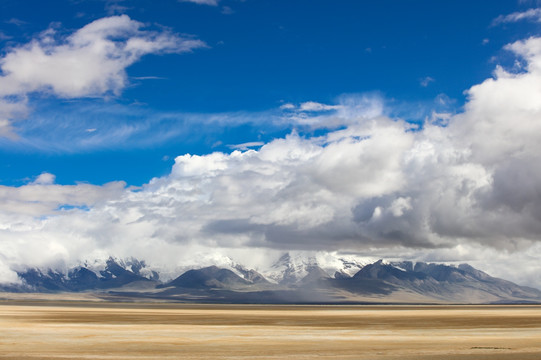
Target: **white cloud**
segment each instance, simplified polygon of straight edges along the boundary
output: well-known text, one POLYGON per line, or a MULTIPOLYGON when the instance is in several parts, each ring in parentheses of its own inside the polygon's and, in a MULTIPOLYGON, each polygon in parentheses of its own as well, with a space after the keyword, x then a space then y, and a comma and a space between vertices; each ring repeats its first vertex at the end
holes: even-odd
POLYGON ((492 26, 499 25, 505 23, 511 23, 526 20, 531 20, 541 22, 541 8, 533 8, 523 12, 516 12, 506 15, 501 15, 492 21, 492 26))
POLYGON ((286 103, 282 105, 281 104, 280 109, 285 110, 292 110, 296 108, 297 107, 293 104, 289 103, 286 103))
POLYGON ((45 172, 41 174, 40 174, 33 183, 34 184, 45 185, 49 185, 53 184, 56 178, 55 175, 50 173, 45 172))
POLYGON ((455 118, 452 128, 461 138, 460 145, 470 147, 474 158, 484 164, 492 166, 502 162, 517 158, 536 157, 539 151, 541 123, 539 119, 541 115, 541 54, 541 38, 531 38, 524 41, 519 41, 505 47, 527 61, 526 72, 516 73, 510 73, 499 67, 495 70, 495 78, 486 80, 468 90, 469 101, 466 105, 466 111, 455 118))
POLYGON ((119 93, 127 83, 125 69, 145 55, 152 53, 185 52, 205 45, 199 40, 182 38, 166 32, 157 32, 141 30, 143 24, 130 19, 127 15, 123 15, 99 19, 83 27, 65 39, 56 39, 54 30, 50 29, 42 34, 40 38, 26 45, 12 49, 0 60, 3 75, 0 79, 0 95, 4 96, 8 95, 25 94, 36 91, 47 91, 64 98, 71 98, 89 96, 98 96, 108 92, 119 93))
POLYGON ((9 268, 8 264, 5 260, 0 258, 0 283, 7 284, 20 284, 21 282, 17 275, 13 270, 9 268))
POLYGON ((235 13, 235 12, 231 7, 227 6, 223 6, 222 9, 222 14, 226 15, 230 15, 235 13))
POLYGON ((217 6, 219 1, 220 0, 179 0, 182 2, 191 2, 197 4, 204 5, 217 6))
POLYGON ((229 148, 234 149, 245 151, 253 147, 259 147, 264 145, 266 143, 259 141, 255 142, 249 142, 240 144, 228 145, 229 148))
POLYGON ((5 22, 5 23, 10 24, 12 24, 16 26, 21 27, 27 24, 28 24, 28 22, 21 20, 17 18, 12 18, 6 21, 5 22))
POLYGON ((300 104, 299 109, 300 111, 309 112, 326 111, 339 109, 341 107, 338 105, 329 105, 311 101, 307 101, 309 102, 304 102, 300 104))
MULTIPOLYGON (((42 173, 30 184, 18 187, 0 186, 0 214, 9 218, 14 218, 11 216, 26 215, 37 217, 42 217, 54 214, 60 205, 84 206, 94 206, 99 203, 105 202, 115 198, 122 193, 126 185, 124 182, 114 182, 99 186, 87 184, 69 185, 54 185, 55 175, 48 173, 42 173)), ((9 222, 3 223, 0 219, 0 228, 11 228, 9 222)))
POLYGON ((166 31, 157 32, 143 29, 143 23, 131 20, 126 14, 99 19, 87 25, 65 38, 58 36, 53 28, 44 31, 40 37, 25 45, 10 49, 4 57, 0 59, 0 67, 2 71, 0 78, 0 120, 7 123, 0 128, 0 133, 10 133, 10 122, 18 111, 25 110, 26 94, 41 92, 64 98, 75 98, 93 96, 102 96, 110 93, 118 95, 127 84, 126 68, 147 54, 180 53, 206 46, 198 39, 184 38, 166 31))
POLYGON ((469 89, 464 112, 457 115, 435 114, 434 120, 415 130, 406 122, 386 117, 383 101, 377 96, 346 96, 338 100, 339 107, 324 114, 305 114, 304 122, 321 125, 342 124, 340 128, 317 137, 303 137, 296 133, 264 144, 260 149, 201 155, 185 154, 177 157, 170 175, 155 179, 135 192, 118 183, 101 187, 84 184, 70 186, 52 185, 50 180, 17 188, 0 186, 1 263, 12 269, 25 264, 67 264, 95 256, 133 256, 145 259, 148 263, 175 267, 198 253, 219 252, 247 257, 265 257, 268 252, 285 249, 358 251, 379 256, 398 256, 421 260, 466 261, 499 275, 520 280, 520 275, 540 287, 538 252, 541 245, 541 170, 537 165, 541 160, 541 39, 531 38, 505 47, 526 62, 527 66, 517 73, 498 68, 493 77, 469 89), (62 204, 84 205, 90 209, 58 209, 62 204))
POLYGON ((28 111, 27 108, 27 98, 23 96, 16 97, 11 99, 9 98, 2 98, 0 95, 0 137, 5 137, 14 140, 18 138, 14 131, 12 121, 16 119, 25 117, 28 111))
POLYGON ((308 101, 301 103, 297 106, 291 103, 286 103, 280 106, 280 109, 285 110, 295 110, 299 112, 324 112, 341 109, 341 105, 333 105, 325 104, 313 101, 308 101))
POLYGON ((383 98, 378 94, 372 94, 352 95, 351 94, 342 96, 337 99, 337 104, 332 105, 311 101, 304 102, 297 106, 287 103, 280 107, 281 110, 285 110, 281 120, 298 125, 315 128, 326 128, 331 129, 343 126, 357 123, 362 119, 368 119, 377 117, 383 115, 383 98))
POLYGON ((430 83, 435 81, 435 79, 429 76, 422 78, 419 82, 422 87, 427 87, 430 83))

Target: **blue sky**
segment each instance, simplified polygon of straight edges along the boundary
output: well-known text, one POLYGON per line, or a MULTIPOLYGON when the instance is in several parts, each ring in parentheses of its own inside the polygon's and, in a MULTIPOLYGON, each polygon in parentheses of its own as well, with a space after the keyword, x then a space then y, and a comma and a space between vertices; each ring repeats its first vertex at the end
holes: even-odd
POLYGON ((540 287, 541 219, 541 68, 541 2, 532 0, 484 1, 162 0, 147 1, 59 0, 43 1, 5 0, 0 3, 0 283, 18 281, 16 270, 30 266, 66 267, 113 256, 124 258, 133 256, 161 268, 176 269, 209 255, 213 260, 227 255, 255 268, 288 251, 339 252, 379 258, 469 263, 498 276, 540 287))
MULTIPOLYGON (((39 1, 3 1, 0 10, 1 54, 29 43, 47 29, 56 29, 59 40, 95 20, 112 15, 126 14, 132 19, 148 25, 147 29, 163 29, 202 40, 207 46, 180 54, 147 54, 126 68, 127 82, 117 94, 107 92, 66 99, 57 95, 38 91, 28 94, 28 113, 13 124, 20 140, 0 140, 2 163, 0 183, 7 185, 20 185, 44 172, 55 173, 57 183, 88 182, 98 184, 121 179, 132 185, 140 185, 169 172, 174 156, 186 153, 204 154, 216 151, 230 151, 227 145, 270 140, 290 132, 296 126, 287 122, 278 124, 265 118, 272 116, 280 117, 279 107, 285 103, 297 104, 308 101, 332 104, 345 94, 376 94, 384 99, 391 115, 419 123, 433 111, 459 111, 465 100, 464 90, 490 76, 496 64, 509 62, 502 46, 539 30, 535 23, 527 22, 491 26, 494 19, 501 15, 532 8, 533 3, 510 1, 472 1, 435 2, 431 1, 220 1, 216 6, 171 0, 151 1, 55 1, 45 2, 39 1), (132 125, 145 128, 132 136, 100 139, 118 127, 132 125), (237 119, 209 126, 204 124, 212 114, 237 119)), ((304 127, 296 130, 310 135, 314 129, 304 127)))

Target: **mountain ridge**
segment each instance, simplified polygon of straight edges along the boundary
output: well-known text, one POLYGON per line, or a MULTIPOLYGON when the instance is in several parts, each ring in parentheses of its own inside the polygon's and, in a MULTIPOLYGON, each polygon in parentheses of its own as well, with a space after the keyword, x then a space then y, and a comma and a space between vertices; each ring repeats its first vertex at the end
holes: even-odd
POLYGON ((467 264, 453 265, 407 261, 391 262, 380 260, 369 263, 351 260, 338 260, 338 268, 329 267, 323 268, 315 258, 293 257, 286 253, 267 271, 257 271, 232 261, 227 268, 214 265, 190 269, 167 281, 161 281, 158 273, 143 262, 132 258, 125 261, 111 257, 98 269, 90 269, 82 265, 61 272, 50 269, 27 268, 18 272, 21 284, 0 284, 0 290, 6 292, 34 292, 38 293, 81 292, 92 292, 108 298, 121 298, 135 300, 143 300, 260 303, 349 303, 362 302, 385 303, 409 302, 422 303, 541 303, 541 290, 518 285, 506 280, 494 277, 467 264))

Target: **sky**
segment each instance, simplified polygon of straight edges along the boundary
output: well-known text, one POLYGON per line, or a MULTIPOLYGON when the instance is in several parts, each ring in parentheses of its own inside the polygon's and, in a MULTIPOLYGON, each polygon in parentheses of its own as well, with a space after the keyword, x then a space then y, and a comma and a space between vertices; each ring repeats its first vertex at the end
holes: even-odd
POLYGON ((228 255, 257 268, 285 251, 354 253, 363 256, 452 263, 467 262, 487 272, 527 285, 541 287, 541 167, 541 26, 541 2, 534 0, 469 1, 191 0, 117 0, 2 0, 0 8, 0 282, 18 282, 16 271, 33 266, 63 268, 106 256, 136 257, 165 268, 194 262, 204 254, 228 255))

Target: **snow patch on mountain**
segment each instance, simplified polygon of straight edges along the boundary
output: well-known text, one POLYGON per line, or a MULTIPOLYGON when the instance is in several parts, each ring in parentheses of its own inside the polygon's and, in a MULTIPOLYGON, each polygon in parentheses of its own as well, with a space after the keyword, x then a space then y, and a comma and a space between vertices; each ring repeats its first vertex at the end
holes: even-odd
POLYGON ((313 268, 318 267, 327 273, 330 277, 334 277, 336 273, 345 274, 346 277, 350 277, 357 273, 362 267, 375 261, 375 258, 364 257, 348 254, 341 254, 337 252, 318 252, 314 253, 296 252, 289 252, 284 254, 268 269, 262 271, 263 275, 267 277, 271 282, 282 284, 292 284, 297 283, 307 276, 313 268))

